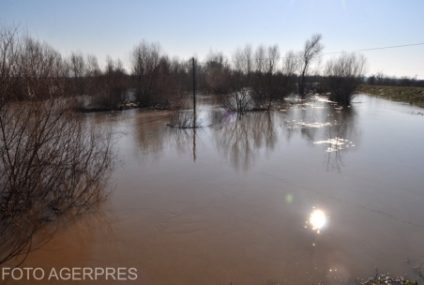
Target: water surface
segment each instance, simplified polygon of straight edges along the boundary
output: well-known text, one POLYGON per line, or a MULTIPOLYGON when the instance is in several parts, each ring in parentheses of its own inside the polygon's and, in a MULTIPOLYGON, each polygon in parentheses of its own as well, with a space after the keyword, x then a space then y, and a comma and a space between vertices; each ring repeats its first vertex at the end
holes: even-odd
POLYGON ((106 266, 137 267, 141 273, 136 284, 310 284, 315 283, 337 284, 373 275, 376 271, 412 275, 412 264, 424 262, 424 117, 419 115, 422 109, 362 95, 356 97, 349 111, 342 111, 319 97, 305 104, 297 104, 271 113, 253 112, 241 117, 204 102, 200 107, 199 120, 206 126, 195 131, 169 128, 167 124, 173 114, 163 111, 143 111, 133 110, 111 114, 94 114, 87 118, 95 124, 111 126, 116 136, 116 165, 109 184, 110 197, 97 214, 89 215, 57 233, 49 243, 29 256, 26 265, 47 267, 56 266, 106 266))

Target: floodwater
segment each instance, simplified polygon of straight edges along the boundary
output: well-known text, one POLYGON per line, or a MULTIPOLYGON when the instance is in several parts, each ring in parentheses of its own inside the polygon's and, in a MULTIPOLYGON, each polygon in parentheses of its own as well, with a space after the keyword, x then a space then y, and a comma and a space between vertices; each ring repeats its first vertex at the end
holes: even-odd
POLYGON ((415 277, 413 266, 424 262, 424 119, 421 109, 364 95, 356 96, 349 111, 341 111, 319 97, 305 104, 297 104, 271 113, 251 112, 240 118, 204 101, 199 110, 199 120, 205 127, 198 129, 174 129, 167 126, 171 116, 168 112, 131 110, 113 114, 92 114, 87 118, 95 124, 110 126, 115 134, 116 162, 110 181, 108 199, 95 214, 87 215, 58 232, 47 244, 30 254, 25 266, 57 267, 84 266, 137 267, 139 275, 134 284, 244 284, 339 284, 375 275, 376 270, 415 277))

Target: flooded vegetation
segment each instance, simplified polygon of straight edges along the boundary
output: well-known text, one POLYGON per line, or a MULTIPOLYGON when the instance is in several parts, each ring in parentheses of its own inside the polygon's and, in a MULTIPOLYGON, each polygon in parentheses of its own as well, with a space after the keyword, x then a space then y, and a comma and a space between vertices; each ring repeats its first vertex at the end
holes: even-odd
POLYGON ((167 125, 173 116, 172 112, 130 110, 116 114, 100 113, 87 115, 87 120, 99 127, 111 128, 116 137, 114 151, 117 161, 108 187, 110 195, 97 214, 85 216, 57 233, 49 243, 29 255, 25 266, 97 266, 101 265, 138 266, 141 270, 140 284, 346 284, 368 280, 366 284, 377 284, 386 277, 376 277, 373 283, 367 276, 374 276, 376 271, 408 276, 413 280, 421 280, 415 268, 424 261, 424 251, 422 213, 424 179, 419 169, 424 157, 420 142, 424 140, 423 117, 414 115, 416 108, 360 94, 354 100, 350 109, 343 109, 321 97, 313 97, 305 102, 288 104, 279 110, 268 112, 249 112, 242 116, 224 109, 207 96, 199 96, 198 114, 205 127, 193 129, 172 128, 167 125))
POLYGON ((14 33, 1 31, 0 36, 0 141, 0 264, 10 264, 14 266, 21 264, 32 250, 44 244, 48 239, 38 234, 65 223, 68 218, 88 211, 106 196, 102 190, 107 183, 107 176, 111 163, 111 137, 107 130, 88 122, 72 110, 69 98, 65 98, 66 88, 60 55, 49 47, 31 39, 17 41, 14 33))
MULTIPOLYGON (((354 17, 355 29, 348 28, 336 38, 330 30, 328 42, 321 34, 312 32, 304 38, 296 32, 274 45, 266 33, 255 39, 254 31, 281 26, 245 16, 238 29, 222 42, 224 52, 212 50, 197 57, 197 51, 206 39, 198 36, 192 41, 179 38, 178 33, 159 38, 185 57, 170 56, 158 43, 128 36, 132 34, 156 35, 154 24, 135 25, 138 20, 163 21, 157 28, 176 15, 175 26, 192 17, 182 17, 180 3, 173 13, 152 13, 143 6, 131 20, 137 31, 119 27, 124 22, 111 13, 103 24, 113 25, 106 34, 118 31, 127 39, 101 42, 102 33, 85 37, 99 42, 86 49, 97 54, 85 54, 76 46, 56 41, 54 33, 45 37, 57 44, 56 48, 15 28, 0 26, 0 283, 15 285, 40 283, 109 284, 178 284, 260 284, 267 285, 290 284, 421 284, 424 280, 424 178, 422 174, 424 130, 424 81, 414 77, 393 77, 369 73, 364 52, 420 46, 424 43, 410 43, 358 49, 353 38, 341 40, 351 52, 330 50, 338 46, 339 36, 354 33, 363 22, 361 17, 354 17), (119 42, 113 57, 101 53, 119 42), (254 44, 245 44, 235 36, 248 35, 254 44), (45 272, 60 272, 60 277, 46 279, 45 272), (23 277, 24 270, 34 269, 31 277, 23 277), (287 49, 294 38, 297 43, 294 50, 287 49), (154 18, 142 17, 146 9, 154 18), (226 43, 236 44, 231 53, 226 43), (253 24, 257 26, 248 30, 241 27, 253 24)), ((331 11, 330 17, 314 11, 313 15, 296 17, 295 27, 314 16, 317 26, 338 16, 331 11)), ((219 10, 219 25, 242 12, 240 6, 248 6, 254 2, 234 5, 232 15, 222 16, 232 9, 209 9, 208 13, 219 10)), ((207 25, 198 23, 202 35, 213 37, 213 20, 207 19, 207 25)), ((106 2, 89 17, 96 19, 110 8, 106 2)), ((78 35, 84 35, 91 25, 78 29, 78 35)), ((345 21, 341 17, 337 22, 341 31, 345 21)), ((58 38, 68 33, 61 29, 58 38)), ((192 24, 184 32, 195 30, 192 24)), ((173 5, 171 0, 161 10, 173 5)), ((80 25, 73 17, 73 27, 80 25)), ((237 28, 227 24, 224 29, 237 28)))

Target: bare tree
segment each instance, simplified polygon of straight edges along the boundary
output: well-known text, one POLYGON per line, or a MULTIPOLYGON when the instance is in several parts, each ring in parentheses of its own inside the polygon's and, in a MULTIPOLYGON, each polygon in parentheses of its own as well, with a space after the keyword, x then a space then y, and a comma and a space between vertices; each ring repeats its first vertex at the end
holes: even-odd
POLYGON ((86 74, 86 66, 84 58, 82 54, 80 53, 72 53, 69 60, 69 65, 71 73, 71 75, 73 79, 73 90, 74 94, 72 95, 84 95, 85 91, 85 84, 84 78, 86 74))
POLYGON ((220 94, 227 93, 229 89, 229 81, 230 67, 228 61, 222 53, 210 53, 207 58, 204 71, 205 75, 205 81, 208 91, 212 92, 216 94, 220 94))
POLYGON ((61 221, 66 215, 81 213, 87 210, 103 197, 102 187, 111 162, 110 151, 110 138, 84 125, 78 114, 73 113, 67 102, 64 76, 66 69, 60 55, 49 47, 31 39, 20 40, 14 32, 0 31, 0 174, 0 264, 19 256, 23 258, 36 244, 35 235, 48 224, 61 221))
POLYGON ((355 91, 361 82, 361 78, 365 70, 366 59, 362 55, 350 54, 345 53, 335 59, 328 61, 325 71, 326 78, 325 79, 326 87, 331 91, 330 100, 335 101, 344 106, 350 105, 352 95, 355 91))
POLYGON ((265 60, 266 62, 266 50, 264 46, 262 45, 261 45, 257 47, 257 48, 254 55, 255 61, 254 59, 255 65, 255 72, 258 73, 265 73, 266 71, 265 60))
MULTIPOLYGON (((88 55, 86 58, 86 66, 85 81, 85 85, 86 93, 91 97, 99 96, 98 95, 101 91, 102 87, 101 76, 102 76, 102 72, 99 66, 97 58, 93 55, 88 55)), ((85 105, 83 103, 88 101, 88 98, 80 98, 80 104, 79 102, 80 107, 85 105)))
POLYGON ((86 76, 93 77, 98 76, 101 74, 101 70, 98 63, 97 57, 93 55, 88 55, 86 58, 86 76))
POLYGON ((275 78, 274 74, 277 68, 276 68, 280 58, 280 54, 279 49, 277 45, 272 46, 268 47, 267 53, 266 66, 266 80, 267 92, 266 100, 267 100, 266 104, 267 104, 266 108, 269 110, 271 107, 273 99, 277 98, 278 96, 277 85, 276 87, 277 82, 275 78))
POLYGON ((109 109, 115 109, 120 107, 121 103, 126 100, 126 93, 127 89, 125 81, 126 74, 122 63, 119 59, 115 60, 109 57, 107 59, 106 69, 104 75, 104 80, 103 84, 105 89, 103 92, 105 106, 109 109))
POLYGON ((309 39, 305 43, 304 50, 300 53, 301 69, 299 81, 299 93, 302 98, 306 97, 305 96, 305 89, 306 77, 308 73, 311 64, 320 54, 323 48, 321 41, 322 36, 319 34, 315 34, 309 39))
POLYGON ((243 49, 237 49, 233 55, 233 62, 235 70, 239 71, 248 76, 250 75, 253 70, 253 61, 252 48, 250 45, 246 45, 243 49))
POLYGON ((19 56, 18 51, 19 47, 18 43, 16 39, 16 30, 12 30, 0 29, 0 107, 4 105, 7 102, 18 97, 17 91, 18 83, 18 76, 19 72, 18 59, 19 56))
POLYGON ((285 55, 283 59, 283 64, 282 71, 284 75, 290 76, 295 75, 297 70, 299 69, 299 57, 292 51, 288 51, 285 55))
POLYGON ((278 46, 277 45, 266 47, 260 45, 256 50, 254 56, 255 67, 255 71, 253 76, 250 80, 252 86, 253 92, 253 98, 255 102, 256 108, 261 109, 265 108, 270 109, 272 101, 275 98, 279 95, 276 88, 277 82, 275 79, 275 75, 280 55, 278 46))
MULTIPOLYGON (((173 58, 173 59, 169 61, 169 76, 172 82, 168 89, 172 88, 172 93, 176 98, 178 102, 173 102, 179 105, 181 104, 181 98, 188 90, 192 89, 192 81, 191 66, 192 66, 190 62, 185 60, 181 61, 177 58, 173 58)), ((175 106, 178 107, 180 106, 175 106)))
POLYGON ((272 46, 268 47, 267 51, 266 64, 266 71, 268 74, 272 74, 275 72, 276 68, 277 65, 280 58, 280 54, 279 49, 277 45, 272 46))
POLYGON ((243 49, 237 49, 232 58, 234 69, 231 76, 231 91, 228 97, 224 102, 227 107, 236 111, 241 114, 245 112, 248 109, 252 107, 252 86, 251 78, 253 67, 252 49, 250 45, 246 45, 243 49))
POLYGON ((160 61, 160 46, 157 44, 149 43, 142 41, 139 45, 134 48, 132 55, 132 61, 133 75, 135 76, 136 84, 136 94, 138 101, 142 104, 147 105, 151 104, 155 100, 154 96, 158 95, 154 87, 157 85, 157 71, 160 61))
POLYGON ((85 63, 83 55, 80 53, 73 53, 70 58, 71 69, 73 77, 78 78, 83 77, 85 74, 85 63))

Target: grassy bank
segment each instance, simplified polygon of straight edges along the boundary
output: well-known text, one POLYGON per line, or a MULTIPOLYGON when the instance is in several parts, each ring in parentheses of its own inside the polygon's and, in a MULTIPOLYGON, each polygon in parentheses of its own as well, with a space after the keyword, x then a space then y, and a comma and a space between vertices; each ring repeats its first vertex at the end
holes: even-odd
POLYGON ((397 86, 390 86, 368 85, 361 85, 359 89, 360 92, 369 93, 367 94, 383 97, 392 100, 397 101, 404 102, 422 107, 424 107, 424 87, 419 87, 397 86))

